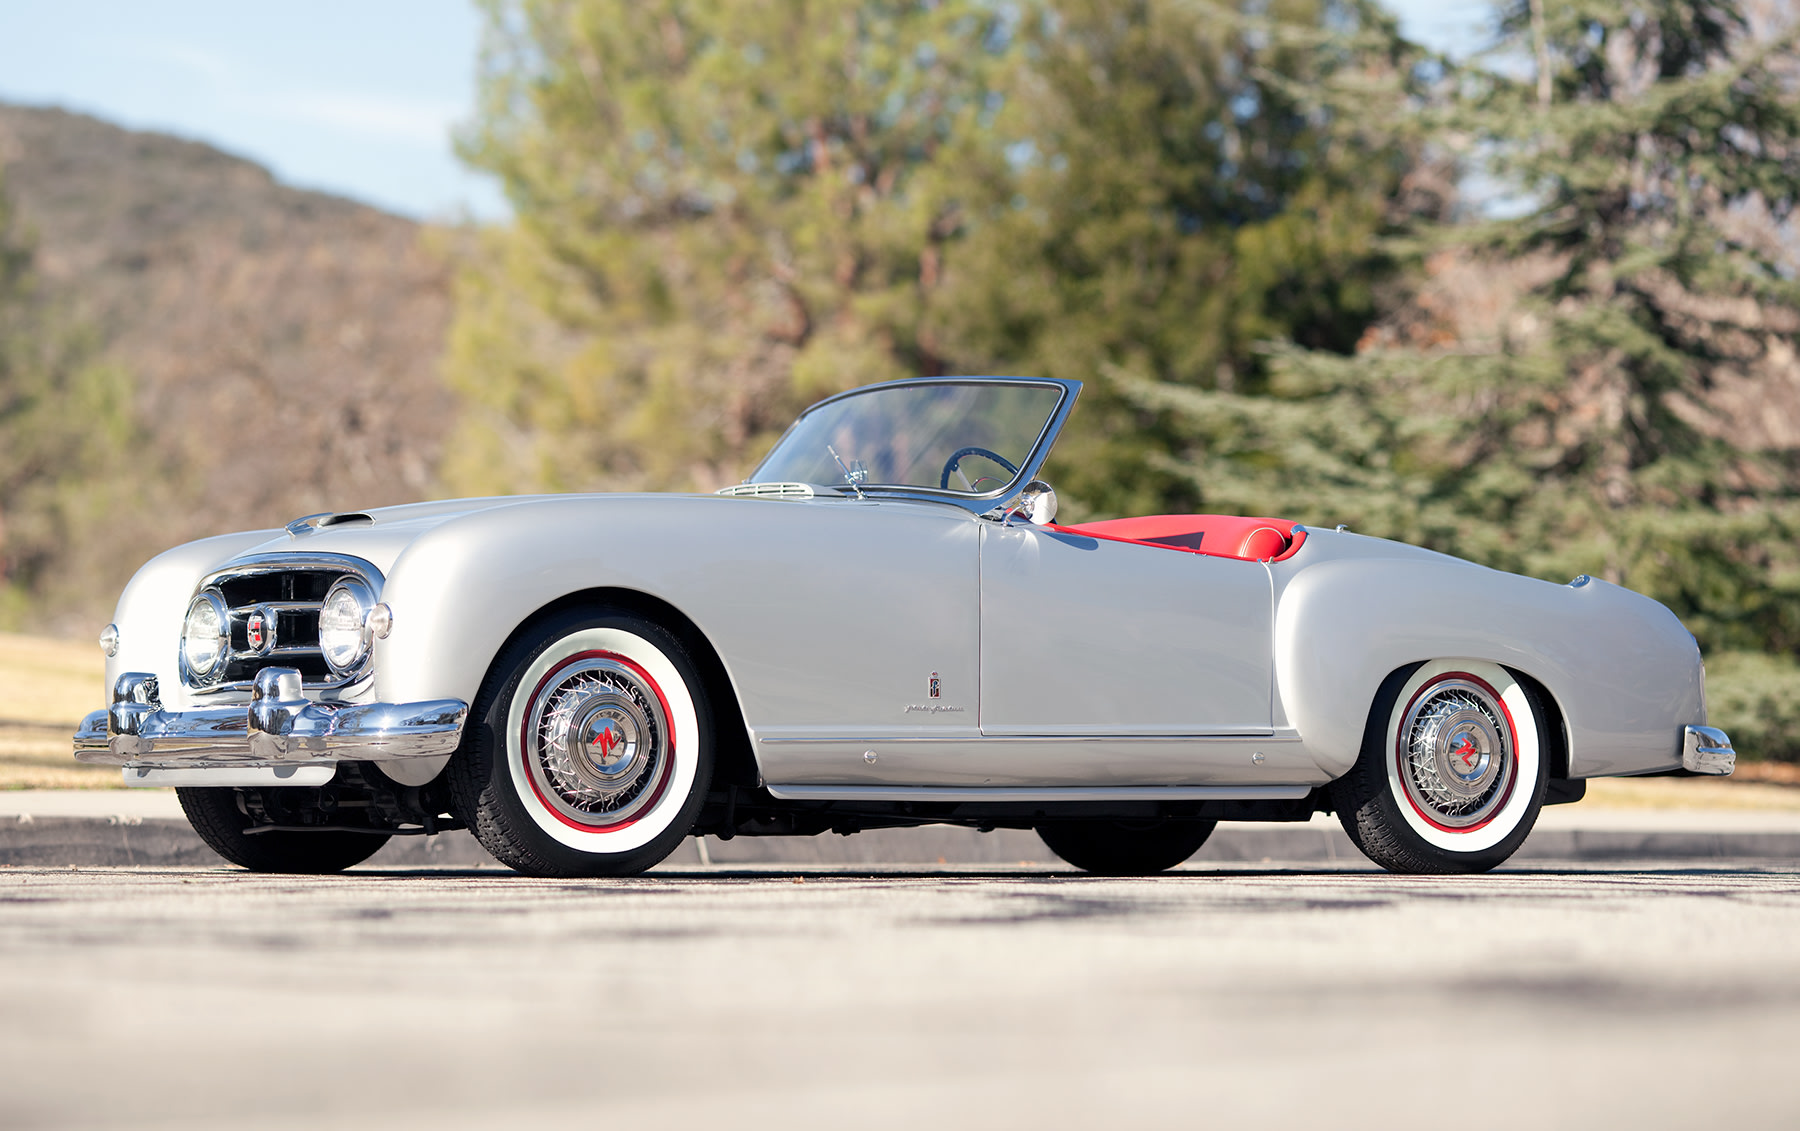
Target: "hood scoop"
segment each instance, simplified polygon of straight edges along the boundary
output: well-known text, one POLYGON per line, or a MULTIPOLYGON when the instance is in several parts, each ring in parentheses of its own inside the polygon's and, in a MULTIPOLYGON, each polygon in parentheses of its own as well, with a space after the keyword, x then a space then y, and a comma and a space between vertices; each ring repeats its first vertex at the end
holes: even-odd
POLYGON ((328 527, 340 525, 370 525, 374 520, 370 514, 362 512, 322 512, 294 520, 286 525, 285 529, 291 538, 298 538, 328 527))

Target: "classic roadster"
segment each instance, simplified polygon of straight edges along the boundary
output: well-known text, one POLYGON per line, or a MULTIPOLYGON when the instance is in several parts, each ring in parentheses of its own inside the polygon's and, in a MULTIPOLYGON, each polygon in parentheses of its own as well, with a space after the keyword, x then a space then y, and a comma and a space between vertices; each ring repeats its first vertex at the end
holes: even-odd
POLYGON ((1163 515, 1057 526, 1055 493, 1036 476, 1081 390, 1077 381, 982 377, 899 381, 853 390, 807 409, 746 482, 711 495, 575 495, 461 500, 305 517, 287 526, 190 542, 154 558, 131 580, 103 637, 112 705, 87 717, 74 739, 77 759, 120 766, 129 785, 174 786, 197 833, 225 859, 256 871, 333 872, 368 858, 389 836, 468 828, 497 859, 534 876, 619 875, 651 868, 689 835, 811 835, 933 823, 1035 829, 1059 858, 1094 873, 1147 874, 1185 861, 1221 821, 1294 821, 1331 811, 1368 857, 1398 872, 1474 872, 1504 862, 1529 834, 1542 805, 1579 800, 1589 776, 1731 772, 1731 742, 1706 723, 1702 663, 1693 638, 1665 606, 1604 581, 1581 576, 1564 585, 1507 574, 1395 542, 1255 516, 1163 515))

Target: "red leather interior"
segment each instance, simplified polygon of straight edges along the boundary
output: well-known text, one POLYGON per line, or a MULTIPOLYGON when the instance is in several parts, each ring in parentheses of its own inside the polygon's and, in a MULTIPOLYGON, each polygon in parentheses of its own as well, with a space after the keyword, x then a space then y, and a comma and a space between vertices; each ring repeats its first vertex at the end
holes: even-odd
POLYGON ((1160 515, 1099 521, 1073 526, 1060 526, 1055 529, 1088 536, 1158 546, 1164 548, 1251 561, 1281 558, 1294 551, 1304 540, 1304 531, 1295 534, 1295 522, 1268 518, 1219 515, 1160 515))

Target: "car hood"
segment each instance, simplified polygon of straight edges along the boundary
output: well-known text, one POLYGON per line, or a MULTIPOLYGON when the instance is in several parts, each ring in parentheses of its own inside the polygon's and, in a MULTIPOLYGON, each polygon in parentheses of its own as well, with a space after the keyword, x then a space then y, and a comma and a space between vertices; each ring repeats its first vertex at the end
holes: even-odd
MULTIPOLYGON (((477 512, 532 505, 550 500, 640 498, 644 496, 610 495, 555 495, 482 497, 435 501, 319 516, 313 525, 296 533, 284 532, 247 548, 234 557, 324 553, 346 555, 367 561, 386 575, 410 543, 439 526, 477 512)), ((661 494, 654 497, 667 500, 697 497, 661 494)))

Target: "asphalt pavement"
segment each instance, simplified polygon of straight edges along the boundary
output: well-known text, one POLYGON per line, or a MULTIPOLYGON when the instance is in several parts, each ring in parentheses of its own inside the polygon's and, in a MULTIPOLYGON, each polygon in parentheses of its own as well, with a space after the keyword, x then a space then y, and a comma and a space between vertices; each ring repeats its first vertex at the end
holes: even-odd
POLYGON ((1625 866, 1518 864, 1484 877, 1401 878, 1349 863, 1293 868, 1197 863, 1153 880, 1106 880, 1045 868, 669 867, 630 881, 540 881, 489 870, 367 869, 329 878, 260 877, 225 869, 0 868, 0 1126, 268 1127, 365 1126, 782 1126, 1795 1127, 1800 1117, 1793 1065, 1800 1014, 1800 864, 1641 861, 1625 866))
MULTIPOLYGON (((207 866, 217 859, 188 827, 172 790, 0 791, 0 866, 207 866)), ((1800 863, 1800 809, 1643 807, 1613 808, 1588 802, 1546 808, 1515 861, 1628 862, 1649 859, 1699 861, 1752 859, 1800 863)), ((1055 858, 1031 831, 1001 829, 987 834, 943 825, 914 829, 879 830, 851 836, 709 838, 684 843, 669 860, 670 866, 774 864, 871 866, 953 864, 1012 865, 1054 864, 1055 858)), ((1195 857, 1196 863, 1360 863, 1363 859, 1333 816, 1318 814, 1311 821, 1288 823, 1222 823, 1195 857)), ((466 831, 391 839, 371 861, 371 867, 499 866, 466 831)))

